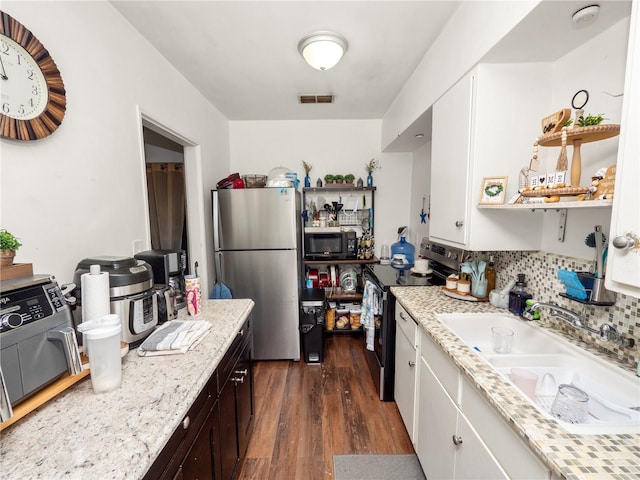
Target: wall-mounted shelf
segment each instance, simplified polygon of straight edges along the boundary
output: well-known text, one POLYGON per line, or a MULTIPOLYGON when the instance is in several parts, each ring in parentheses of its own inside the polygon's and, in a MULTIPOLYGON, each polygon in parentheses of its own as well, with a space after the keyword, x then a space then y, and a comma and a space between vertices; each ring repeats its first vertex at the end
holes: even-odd
POLYGON ((492 205, 478 205, 477 208, 484 209, 511 210, 551 210, 578 209, 601 208, 611 208, 613 204, 613 200, 587 200, 583 201, 564 201, 552 203, 540 203, 518 204, 492 205))
POLYGON ((352 185, 350 186, 347 184, 335 184, 331 187, 304 187, 302 191, 306 193, 333 192, 341 191, 346 192, 358 192, 375 191, 377 187, 357 187, 352 185))
POLYGON ((569 295, 561 292, 559 295, 564 298, 586 305, 597 306, 611 306, 615 305, 615 301, 604 301, 600 302, 596 301, 586 300, 576 298, 569 295))

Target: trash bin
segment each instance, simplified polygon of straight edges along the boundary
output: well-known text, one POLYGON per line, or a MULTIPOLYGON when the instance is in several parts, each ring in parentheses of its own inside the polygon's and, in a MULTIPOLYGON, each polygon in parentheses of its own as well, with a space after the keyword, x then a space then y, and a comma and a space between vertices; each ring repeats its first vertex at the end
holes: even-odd
POLYGON ((324 289, 303 289, 301 297, 301 307, 300 324, 301 346, 305 363, 321 363, 323 360, 323 336, 324 314, 324 302, 325 300, 324 289))

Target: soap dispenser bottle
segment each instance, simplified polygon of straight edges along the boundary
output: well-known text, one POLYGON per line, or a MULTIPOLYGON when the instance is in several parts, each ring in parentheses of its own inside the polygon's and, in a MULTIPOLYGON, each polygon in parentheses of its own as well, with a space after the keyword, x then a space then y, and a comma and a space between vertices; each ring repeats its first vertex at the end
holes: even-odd
POLYGON ((527 299, 532 299, 532 295, 526 291, 525 275, 521 273, 518 274, 518 279, 514 287, 509 294, 509 311, 516 315, 522 315, 525 309, 527 299))
POLYGON ((497 273, 495 268, 495 264, 493 255, 489 256, 489 261, 484 273, 485 277, 487 281, 487 295, 493 290, 495 289, 496 285, 496 277, 497 273))

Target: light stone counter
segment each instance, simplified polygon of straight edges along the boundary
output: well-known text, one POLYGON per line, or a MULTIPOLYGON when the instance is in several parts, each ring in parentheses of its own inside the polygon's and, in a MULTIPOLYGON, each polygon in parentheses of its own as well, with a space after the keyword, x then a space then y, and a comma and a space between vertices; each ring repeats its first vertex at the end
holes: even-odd
MULTIPOLYGON (((511 315, 507 310, 495 309, 491 304, 457 300, 443 295, 439 287, 392 287, 391 291, 408 312, 471 381, 518 435, 558 478, 591 480, 618 479, 640 479, 640 434, 600 435, 585 435, 569 434, 553 421, 544 417, 519 394, 515 393, 514 387, 490 367, 455 335, 436 319, 436 314, 455 313, 485 313, 494 312, 511 315)), ((558 334, 571 341, 565 334, 554 330, 558 334)), ((628 364, 620 367, 628 370, 628 364)))
MULTIPOLYGON (((182 419, 222 359, 255 304, 252 300, 203 300, 203 312, 196 318, 212 323, 211 331, 194 350, 182 355, 139 357, 136 350, 130 351, 122 360, 122 386, 115 391, 98 395, 94 394, 88 377, 2 432, 0 440, 0 476, 3 480, 18 479, 137 479, 144 475, 182 419)), ((188 319, 184 308, 178 318, 188 319)))

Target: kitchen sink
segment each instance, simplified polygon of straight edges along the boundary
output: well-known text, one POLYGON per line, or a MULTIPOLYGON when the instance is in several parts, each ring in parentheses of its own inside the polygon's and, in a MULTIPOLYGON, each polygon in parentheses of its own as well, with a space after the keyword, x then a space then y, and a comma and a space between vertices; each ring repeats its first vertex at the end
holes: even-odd
POLYGON ((640 433, 640 379, 631 373, 587 351, 533 322, 529 322, 510 315, 482 314, 437 314, 438 320, 455 334, 492 368, 507 379, 520 394, 546 417, 556 422, 570 433, 595 434, 640 433), (571 384, 589 394, 588 415, 584 422, 574 424, 562 421, 551 415, 550 410, 560 384, 571 384), (493 351, 491 330, 493 326, 505 327, 514 331, 513 345, 509 353, 500 354, 493 351), (512 381, 511 368, 523 369, 538 376, 534 395, 527 394, 512 381))

